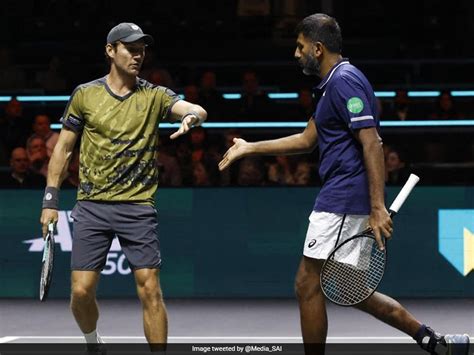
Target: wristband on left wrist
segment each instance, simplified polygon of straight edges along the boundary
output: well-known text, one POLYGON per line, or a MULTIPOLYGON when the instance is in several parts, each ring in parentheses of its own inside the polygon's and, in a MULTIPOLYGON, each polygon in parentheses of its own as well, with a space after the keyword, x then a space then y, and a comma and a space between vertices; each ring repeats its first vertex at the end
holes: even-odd
POLYGON ((45 209, 45 208, 50 209, 54 209, 58 210, 59 208, 59 189, 55 187, 50 186, 46 186, 42 204, 42 208, 45 209))
POLYGON ((186 117, 191 115, 195 116, 198 120, 199 121, 193 124, 194 125, 199 125, 201 124, 203 120, 201 116, 195 111, 189 111, 182 116, 181 121, 183 121, 186 117))

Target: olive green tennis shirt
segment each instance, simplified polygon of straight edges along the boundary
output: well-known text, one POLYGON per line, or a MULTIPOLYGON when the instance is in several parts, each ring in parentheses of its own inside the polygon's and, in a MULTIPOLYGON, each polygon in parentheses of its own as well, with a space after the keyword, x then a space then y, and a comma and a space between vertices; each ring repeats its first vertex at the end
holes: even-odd
POLYGON ((164 87, 154 85, 138 77, 135 88, 128 94, 121 97, 114 94, 107 85, 105 77, 77 86, 71 96, 61 120, 64 126, 82 135, 80 147, 80 158, 78 200, 129 202, 153 205, 158 181, 157 156, 158 126, 161 121, 168 119, 173 104, 180 99, 174 92, 164 87))

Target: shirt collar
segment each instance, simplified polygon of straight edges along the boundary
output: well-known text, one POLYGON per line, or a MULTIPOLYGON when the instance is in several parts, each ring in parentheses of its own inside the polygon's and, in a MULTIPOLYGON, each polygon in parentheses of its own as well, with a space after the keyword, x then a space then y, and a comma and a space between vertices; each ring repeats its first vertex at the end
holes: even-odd
POLYGON ((342 58, 341 60, 336 63, 321 81, 315 88, 315 89, 320 90, 324 88, 329 81, 336 70, 341 66, 345 64, 349 64, 349 59, 347 58, 342 58))

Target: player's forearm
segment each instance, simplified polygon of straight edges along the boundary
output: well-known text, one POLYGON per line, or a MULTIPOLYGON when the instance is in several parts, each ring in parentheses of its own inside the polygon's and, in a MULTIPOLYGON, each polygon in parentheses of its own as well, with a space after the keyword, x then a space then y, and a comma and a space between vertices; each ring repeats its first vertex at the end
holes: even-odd
POLYGON ((170 122, 181 122, 186 116, 191 114, 195 116, 199 119, 199 125, 203 123, 207 118, 207 113, 205 109, 199 105, 193 104, 183 100, 180 100, 173 105, 170 116, 170 122))
POLYGON ((56 145, 52 155, 49 163, 48 168, 47 186, 59 188, 61 184, 67 175, 68 168, 72 154, 72 151, 70 151, 64 147, 56 145))
POLYGON ((377 141, 372 141, 372 142, 365 144, 363 148, 364 160, 368 177, 370 198, 371 206, 372 210, 385 208, 384 199, 384 183, 385 185, 384 176, 385 176, 384 169, 384 159, 382 145, 377 141))
POLYGON ((301 133, 294 135, 277 139, 257 142, 249 143, 249 155, 288 155, 306 153, 313 151, 313 145, 304 138, 301 133))

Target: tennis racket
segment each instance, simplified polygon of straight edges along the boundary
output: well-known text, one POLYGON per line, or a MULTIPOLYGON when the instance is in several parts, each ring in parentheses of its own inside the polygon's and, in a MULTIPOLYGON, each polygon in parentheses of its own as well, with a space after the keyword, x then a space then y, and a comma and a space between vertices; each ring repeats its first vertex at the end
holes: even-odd
MULTIPOLYGON (((387 260, 387 247, 380 251, 371 227, 362 232, 349 238, 334 249, 325 261, 322 268, 320 276, 321 287, 327 299, 338 305, 345 306, 353 306, 362 302, 371 296, 376 290, 383 277, 387 260), (359 253, 355 252, 357 249, 359 253)), ((388 210, 392 219, 397 213, 414 187, 419 182, 419 177, 412 173, 388 210)))
POLYGON ((39 295, 40 301, 45 301, 47 297, 51 282, 52 278, 53 267, 54 261, 54 249, 55 245, 54 232, 55 227, 54 223, 49 223, 48 227, 48 231, 46 235, 45 240, 42 262, 40 282, 40 293, 39 295))

